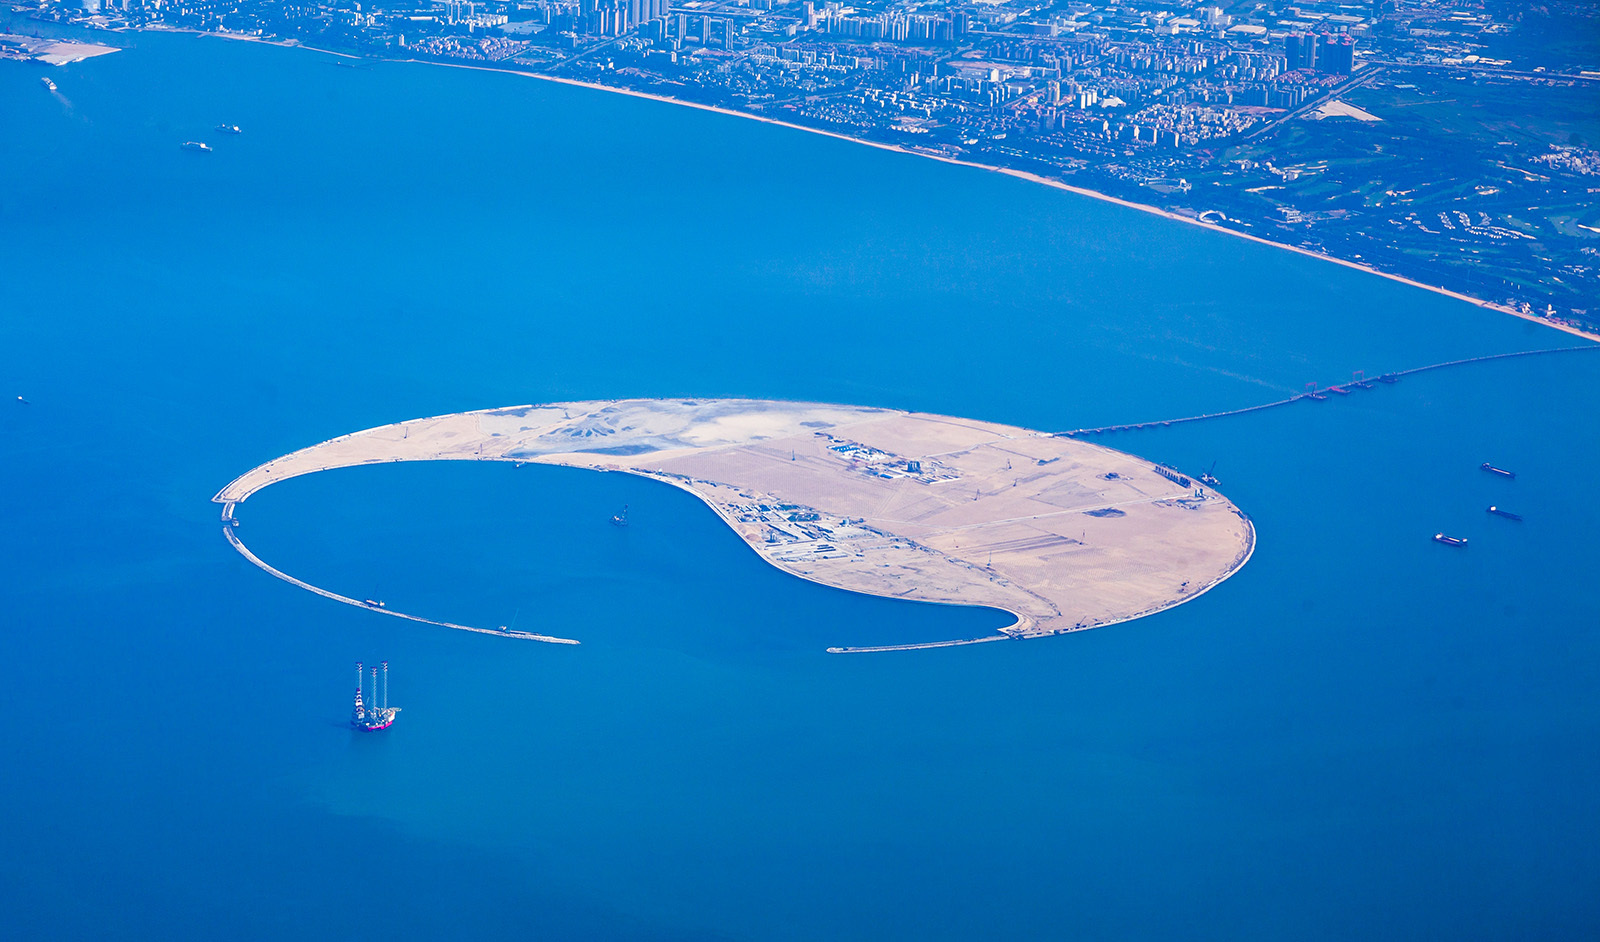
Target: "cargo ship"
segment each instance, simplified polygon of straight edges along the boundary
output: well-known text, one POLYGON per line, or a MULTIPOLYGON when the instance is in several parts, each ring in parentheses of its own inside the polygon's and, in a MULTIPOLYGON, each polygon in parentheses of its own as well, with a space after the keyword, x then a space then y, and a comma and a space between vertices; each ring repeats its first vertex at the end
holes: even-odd
POLYGON ((1523 517, 1519 514, 1504 510, 1492 505, 1487 508, 1488 513, 1517 521, 1523 520, 1523 517))
POLYGON ((1480 465, 1481 470, 1514 479, 1517 477, 1515 472, 1496 467, 1487 462, 1485 462, 1480 465))
POLYGON ((374 731, 386 729, 392 725, 399 708, 387 706, 387 680, 388 666, 386 661, 382 663, 381 687, 378 667, 370 668, 372 696, 369 702, 364 696, 366 679, 361 662, 356 664, 358 684, 355 694, 351 722, 353 728, 364 731, 374 731))
POLYGON ((1465 547, 1469 541, 1465 538, 1460 538, 1447 535, 1441 532, 1434 535, 1434 541, 1447 545, 1465 547))
POLYGON ((181 144, 182 149, 200 152, 211 152, 212 148, 207 144, 200 142, 190 141, 186 141, 181 144))

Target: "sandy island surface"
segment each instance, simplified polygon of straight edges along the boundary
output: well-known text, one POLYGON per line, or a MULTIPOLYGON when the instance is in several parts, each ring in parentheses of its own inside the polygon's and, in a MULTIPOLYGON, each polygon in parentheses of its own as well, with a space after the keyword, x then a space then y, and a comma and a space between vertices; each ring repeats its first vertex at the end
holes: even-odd
POLYGON ((60 66, 119 51, 119 47, 69 40, 45 38, 0 33, 0 46, 10 46, 21 50, 34 59, 53 66, 60 66))
POLYGON ((269 461, 237 478, 217 494, 229 540, 253 562, 275 575, 337 600, 364 605, 282 574, 248 552, 234 530, 236 506, 276 481, 332 468, 415 460, 488 460, 539 463, 631 473, 678 486, 702 499, 767 562, 789 573, 829 586, 880 596, 1001 609, 1015 615, 1016 624, 981 638, 834 651, 886 650, 1049 635, 1099 627, 1147 615, 1192 599, 1239 570, 1254 549, 1254 529, 1246 516, 1217 491, 1142 459, 1089 443, 983 421, 861 407, 754 400, 617 400, 521 406, 412 420, 346 435, 269 461))

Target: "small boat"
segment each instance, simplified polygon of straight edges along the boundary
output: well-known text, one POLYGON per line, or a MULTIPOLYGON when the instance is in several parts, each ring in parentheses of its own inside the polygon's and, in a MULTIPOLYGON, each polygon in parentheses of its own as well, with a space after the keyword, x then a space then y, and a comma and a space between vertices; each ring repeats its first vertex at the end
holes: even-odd
POLYGON ((611 517, 611 522, 614 526, 623 527, 628 527, 627 504, 620 513, 611 517))
POLYGON ((1467 546, 1468 539, 1449 536, 1441 532, 1434 535, 1434 541, 1447 545, 1464 547, 1467 546))
POLYGON ((57 86, 49 77, 41 77, 40 81, 42 86, 46 88, 47 91, 54 92, 57 90, 57 86))
POLYGON ((1496 467, 1487 462, 1485 462, 1480 465, 1481 470, 1514 479, 1517 477, 1515 472, 1496 467))
POLYGON ((235 135, 242 134, 242 130, 239 125, 220 124, 214 129, 220 133, 235 135))
POLYGON ((1520 514, 1501 509, 1492 505, 1486 509, 1488 513, 1506 518, 1511 520, 1520 521, 1524 519, 1520 514))
POLYGON ((497 630, 502 633, 512 633, 513 628, 520 614, 520 608, 518 608, 514 614, 514 616, 510 625, 500 625, 497 630))
POLYGON ((209 145, 201 142, 187 141, 181 144, 182 149, 199 152, 204 152, 208 153, 213 150, 209 145))

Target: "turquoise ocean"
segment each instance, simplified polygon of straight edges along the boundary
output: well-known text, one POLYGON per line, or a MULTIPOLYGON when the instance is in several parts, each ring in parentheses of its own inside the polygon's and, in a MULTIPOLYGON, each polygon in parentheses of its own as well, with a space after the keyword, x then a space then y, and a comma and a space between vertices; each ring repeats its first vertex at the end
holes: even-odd
POLYGON ((185 35, 122 34, 123 52, 57 69, 0 61, 0 934, 7 938, 1090 939, 1594 938, 1600 925, 1600 596, 1597 581, 1600 353, 1485 362, 1244 417, 1118 434, 1102 442, 1197 473, 1211 467, 1259 528, 1254 560, 1195 603, 1132 623, 1057 639, 872 656, 826 655, 826 646, 953 638, 1005 625, 1003 613, 894 602, 828 590, 769 569, 692 497, 648 481, 562 469, 447 463, 349 469, 278 484, 241 507, 241 534, 269 562, 336 591, 436 618, 577 637, 577 648, 523 643, 401 622, 315 597, 252 568, 222 540, 213 492, 256 463, 350 430, 463 409, 586 398, 747 396, 901 407, 1052 430, 1170 418, 1280 399, 1304 386, 1472 356, 1581 344, 1578 338, 1360 272, 1003 176, 686 108, 501 74, 403 63, 336 69, 326 54, 185 35), (354 662, 387 659, 400 722, 380 736, 346 728, 354 662), (1431 542, 1440 529, 1471 539, 1465 552, 1431 542), (1484 460, 1518 471, 1515 481, 1481 473, 1484 460), (1523 513, 1521 524, 1485 514, 1490 503, 1523 513))

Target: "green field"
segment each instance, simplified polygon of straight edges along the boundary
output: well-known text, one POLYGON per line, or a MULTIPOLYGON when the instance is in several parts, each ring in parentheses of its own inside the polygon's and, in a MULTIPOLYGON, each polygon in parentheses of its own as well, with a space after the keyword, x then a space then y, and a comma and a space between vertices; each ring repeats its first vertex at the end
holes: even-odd
POLYGON ((1383 119, 1374 129, 1383 128, 1390 137, 1442 145, 1474 145, 1491 148, 1505 142, 1541 152, 1552 144, 1568 144, 1575 136, 1582 141, 1600 144, 1600 83, 1585 83, 1574 88, 1526 83, 1503 84, 1419 71, 1410 73, 1391 72, 1389 84, 1358 89, 1348 97, 1349 102, 1383 119), (1401 89, 1399 84, 1413 84, 1417 88, 1401 89))

